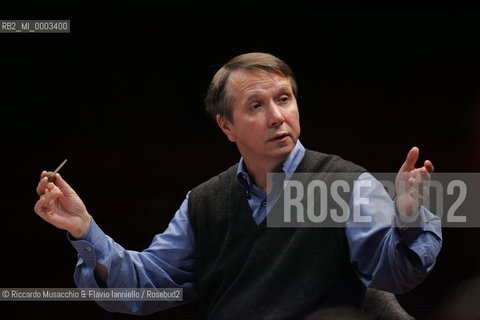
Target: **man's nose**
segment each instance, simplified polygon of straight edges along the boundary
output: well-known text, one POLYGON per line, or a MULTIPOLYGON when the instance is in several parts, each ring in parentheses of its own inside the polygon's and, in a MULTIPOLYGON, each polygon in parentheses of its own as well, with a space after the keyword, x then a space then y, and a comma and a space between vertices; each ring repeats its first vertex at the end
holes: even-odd
POLYGON ((284 116, 279 107, 275 103, 271 103, 269 107, 268 118, 268 123, 270 127, 274 127, 279 126, 283 124, 285 120, 284 116))

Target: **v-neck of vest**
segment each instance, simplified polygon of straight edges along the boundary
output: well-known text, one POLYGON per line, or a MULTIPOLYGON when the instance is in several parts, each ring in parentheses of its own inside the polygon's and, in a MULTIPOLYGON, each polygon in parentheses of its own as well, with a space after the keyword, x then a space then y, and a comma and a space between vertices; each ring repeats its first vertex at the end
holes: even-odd
MULTIPOLYGON (((267 225, 268 211, 263 219, 258 225, 253 217, 253 213, 248 201, 245 190, 243 188, 236 180, 235 182, 235 186, 233 189, 233 194, 230 196, 237 197, 241 197, 238 202, 238 203, 244 207, 239 209, 237 212, 248 212, 249 218, 248 220, 254 229, 256 229, 258 234, 265 230, 267 225)), ((310 157, 309 151, 307 149, 303 158, 298 165, 294 173, 303 172, 306 159, 310 157)))
POLYGON ((246 227, 255 229, 259 232, 265 229, 266 225, 266 216, 258 225, 253 217, 253 213, 248 201, 244 188, 236 181, 230 197, 232 197, 233 203, 237 203, 240 207, 235 210, 230 211, 234 214, 240 214, 247 213, 248 215, 247 223, 246 227))

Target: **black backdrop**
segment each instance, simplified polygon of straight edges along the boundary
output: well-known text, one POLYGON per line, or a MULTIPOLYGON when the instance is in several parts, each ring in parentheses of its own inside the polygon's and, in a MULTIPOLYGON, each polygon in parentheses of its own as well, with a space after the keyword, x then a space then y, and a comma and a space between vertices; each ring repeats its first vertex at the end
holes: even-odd
MULTIPOLYGON (((411 6, 389 10, 366 6, 279 7, 260 11, 243 7, 208 10, 155 10, 147 17, 133 14, 120 16, 108 15, 50 14, 6 17, 12 19, 50 18, 71 20, 71 34, 0 34, 0 57, 3 170, 0 287, 72 287, 76 253, 67 240, 64 232, 49 225, 34 214, 35 188, 41 170, 53 170, 65 157, 70 160, 61 172, 84 200, 90 212, 105 232, 129 249, 140 250, 148 246, 154 235, 164 230, 189 189, 238 161, 239 154, 202 110, 202 100, 210 79, 219 66, 237 54, 253 51, 270 52, 285 60, 293 69, 298 81, 303 143, 308 148, 340 155, 373 171, 397 171, 410 147, 420 146, 422 160, 432 159, 437 172, 479 172, 480 79, 478 7, 444 4, 425 6, 411 6)), ((480 267, 480 236, 476 229, 444 230, 444 246, 434 270, 424 283, 412 291, 398 297, 405 308, 420 319, 426 318, 443 305, 457 284, 475 275, 480 267)), ((126 319, 132 316, 107 313, 93 302, 4 302, 0 307, 1 315, 10 311, 23 316, 46 314, 52 317, 126 319)), ((146 318, 195 319, 195 303, 165 311, 146 318)))

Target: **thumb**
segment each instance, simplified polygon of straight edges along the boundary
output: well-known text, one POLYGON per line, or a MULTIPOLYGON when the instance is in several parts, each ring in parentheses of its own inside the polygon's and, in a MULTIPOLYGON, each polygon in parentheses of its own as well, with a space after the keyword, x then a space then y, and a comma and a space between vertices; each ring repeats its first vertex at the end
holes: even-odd
POLYGON ((414 166, 418 159, 419 155, 419 148, 417 147, 413 147, 409 152, 407 155, 405 162, 402 165, 400 169, 400 172, 406 172, 410 171, 414 169, 414 166))
POLYGON ((56 173, 56 177, 55 183, 57 187, 58 187, 65 197, 76 195, 76 192, 70 186, 61 176, 59 173, 56 173))

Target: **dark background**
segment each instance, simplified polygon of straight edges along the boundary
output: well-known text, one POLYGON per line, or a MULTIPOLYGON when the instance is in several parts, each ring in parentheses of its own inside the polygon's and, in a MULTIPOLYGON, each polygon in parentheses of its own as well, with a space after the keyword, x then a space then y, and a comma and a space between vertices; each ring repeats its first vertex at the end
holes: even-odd
MULTIPOLYGON (((32 208, 37 200, 35 189, 41 170, 52 170, 65 158, 70 159, 61 173, 82 197, 89 211, 105 232, 129 249, 142 250, 149 245, 154 235, 164 230, 189 189, 237 162, 240 156, 212 121, 204 114, 202 101, 211 77, 221 65, 237 54, 253 51, 269 52, 285 60, 295 72, 299 88, 299 102, 302 130, 301 141, 308 148, 340 155, 373 171, 397 172, 411 146, 420 146, 421 160, 432 159, 437 172, 478 172, 480 165, 480 79, 479 6, 443 3, 427 5, 411 5, 389 9, 368 5, 314 6, 236 7, 208 6, 155 9, 148 15, 85 15, 66 13, 14 14, 1 19, 71 19, 71 34, 0 34, 0 57, 3 179, 2 183, 0 287, 74 287, 73 275, 77 255, 64 233, 35 216, 32 208)), ((480 272, 480 237, 477 229, 444 229, 444 247, 433 272, 418 288, 398 297, 405 309, 420 319, 427 319, 451 297, 456 286, 480 272)), ((128 319, 134 316, 107 313, 93 302, 3 302, 0 309, 2 315, 12 311, 20 317, 47 314, 51 317, 128 319)), ((195 319, 195 303, 165 311, 145 318, 195 319)))

